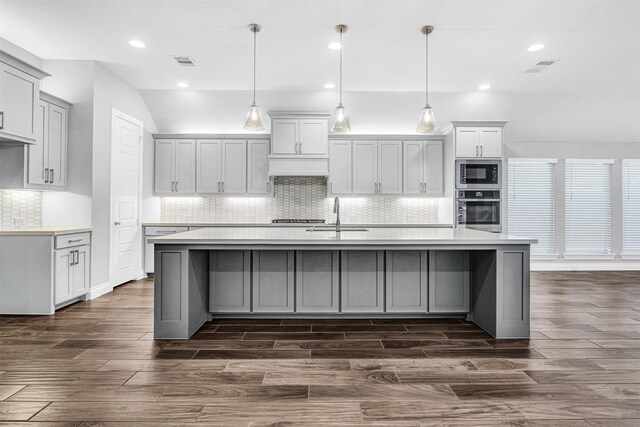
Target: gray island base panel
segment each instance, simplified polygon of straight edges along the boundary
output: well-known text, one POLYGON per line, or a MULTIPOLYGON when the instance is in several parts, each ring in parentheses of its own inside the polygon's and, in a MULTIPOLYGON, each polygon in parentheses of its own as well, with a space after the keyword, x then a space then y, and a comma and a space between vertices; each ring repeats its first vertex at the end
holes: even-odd
POLYGON ((536 240, 466 229, 398 228, 373 228, 367 231, 311 232, 296 228, 229 228, 195 230, 151 239, 155 246, 154 337, 158 339, 188 339, 207 321, 215 317, 265 318, 270 317, 413 317, 429 318, 462 317, 475 323, 496 338, 526 338, 530 336, 530 246, 536 240))

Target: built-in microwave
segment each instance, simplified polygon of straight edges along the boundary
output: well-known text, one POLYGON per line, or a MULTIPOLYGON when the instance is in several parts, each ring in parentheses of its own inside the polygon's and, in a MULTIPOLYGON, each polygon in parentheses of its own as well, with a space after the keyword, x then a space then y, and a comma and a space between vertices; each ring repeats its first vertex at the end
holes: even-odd
POLYGON ((502 160, 474 160, 460 159, 456 161, 456 189, 501 189, 501 176, 502 160))

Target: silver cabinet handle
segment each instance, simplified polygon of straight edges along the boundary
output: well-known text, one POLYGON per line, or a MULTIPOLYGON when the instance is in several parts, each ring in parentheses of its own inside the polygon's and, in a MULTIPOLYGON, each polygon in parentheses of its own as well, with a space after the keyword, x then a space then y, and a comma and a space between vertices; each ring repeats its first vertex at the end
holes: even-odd
POLYGON ((50 169, 51 176, 49 182, 52 183, 54 182, 54 169, 50 169))
POLYGON ((302 154, 302 142, 299 142, 299 154, 302 154))
MULTIPOLYGON (((79 242, 83 239, 69 239, 68 242, 69 244, 79 242)), ((120 224, 118 221, 116 224, 120 224)))
POLYGON ((219 180, 217 184, 218 184, 217 190, 218 188, 218 192, 221 192, 221 183, 219 180))
POLYGON ((119 221, 114 221, 114 225, 119 226, 117 225, 121 225, 121 222, 119 221))
POLYGON ((476 144, 475 149, 476 153, 476 157, 479 157, 478 147, 476 144))
POLYGON ((80 251, 76 250, 74 252, 74 263, 77 265, 79 262, 79 252, 80 251))
POLYGON ((44 181, 45 183, 49 183, 49 169, 47 168, 45 168, 45 170, 44 177, 45 175, 44 181))
POLYGON ((270 191, 270 181, 267 181, 267 193, 271 192, 270 191))
POLYGON ((180 191, 178 189, 178 183, 180 182, 176 181, 175 182, 175 190, 176 192, 180 191))
POLYGON ((381 187, 382 187, 380 182, 379 184, 378 182, 378 193, 381 193, 381 187))
POLYGON ((174 189, 174 181, 172 181, 171 184, 171 190, 172 192, 176 191, 174 189))
POLYGON ((333 184, 331 181, 330 186, 330 193, 333 193, 332 187, 333 189, 333 184))
POLYGON ((69 252, 69 266, 73 266, 74 265, 75 255, 74 256, 75 252, 73 250, 69 252))
POLYGON ((483 157, 483 147, 484 146, 480 145, 480 157, 483 157))
POLYGON ((0 130, 4 129, 3 128, 4 122, 4 112, 2 111, 0 111, 0 130))
POLYGON ((223 181, 221 182, 222 186, 222 191, 224 194, 225 190, 225 182, 223 181))

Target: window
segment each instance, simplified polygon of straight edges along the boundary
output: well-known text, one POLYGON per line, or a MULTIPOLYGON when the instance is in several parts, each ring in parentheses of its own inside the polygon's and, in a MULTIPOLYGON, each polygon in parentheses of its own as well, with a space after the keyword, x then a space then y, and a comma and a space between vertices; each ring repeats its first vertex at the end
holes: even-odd
POLYGON ((571 160, 567 159, 565 173, 565 231, 566 255, 585 255, 589 256, 606 255, 611 254, 611 172, 612 160, 571 160))
POLYGON ((508 164, 508 234, 538 239, 538 244, 531 245, 531 256, 543 256, 555 254, 554 237, 554 227, 555 211, 554 207, 555 185, 555 166, 556 160, 546 159, 509 159, 508 164))
POLYGON ((622 167, 622 253, 640 255, 640 160, 623 160, 622 167))

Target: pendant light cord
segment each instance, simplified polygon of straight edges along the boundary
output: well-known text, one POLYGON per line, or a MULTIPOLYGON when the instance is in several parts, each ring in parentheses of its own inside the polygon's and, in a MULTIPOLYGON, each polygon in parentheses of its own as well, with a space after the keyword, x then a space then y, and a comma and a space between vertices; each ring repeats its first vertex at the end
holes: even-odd
POLYGON ((340 51, 340 63, 339 61, 340 67, 340 74, 339 78, 340 80, 339 84, 340 88, 339 93, 340 91, 339 98, 339 104, 342 105, 342 82, 343 76, 342 78, 343 73, 342 68, 343 70, 343 45, 342 40, 343 30, 340 30, 340 46, 341 44, 340 51))
POLYGON ((255 106, 256 102, 256 49, 257 33, 254 28, 253 32, 254 36, 253 57, 253 103, 255 106))
POLYGON ((429 70, 428 63, 428 38, 429 36, 428 31, 425 35, 425 66, 425 102, 427 107, 429 106, 428 97, 428 74, 429 70))

